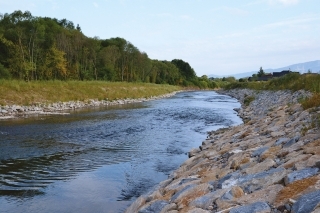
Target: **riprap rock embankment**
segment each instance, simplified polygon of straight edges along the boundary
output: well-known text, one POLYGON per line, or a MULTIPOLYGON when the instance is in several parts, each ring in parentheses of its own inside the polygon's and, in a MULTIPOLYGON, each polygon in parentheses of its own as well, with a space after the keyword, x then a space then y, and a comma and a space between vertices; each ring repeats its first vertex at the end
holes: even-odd
POLYGON ((190 151, 188 160, 183 163, 177 170, 170 175, 168 179, 162 182, 151 192, 140 197, 127 209, 127 213, 137 212, 142 213, 175 213, 179 212, 196 213, 227 212, 236 213, 292 212, 297 213, 320 212, 320 132, 318 127, 320 118, 320 108, 303 110, 298 99, 312 95, 304 91, 291 92, 287 91, 255 91, 243 89, 221 92, 237 98, 243 105, 242 109, 235 109, 244 120, 244 124, 237 126, 210 132, 207 139, 203 141, 201 146, 190 151), (248 106, 244 105, 248 100, 252 101, 248 106))
POLYGON ((113 101, 106 100, 102 100, 92 99, 85 101, 73 101, 52 103, 46 104, 48 103, 36 103, 28 106, 14 105, 10 105, 0 106, 0 119, 8 119, 18 117, 26 117, 32 115, 60 115, 69 114, 70 111, 78 109, 97 107, 106 106, 120 105, 141 102, 170 97, 176 94, 178 92, 174 92, 158 96, 154 96, 147 98, 127 99, 111 100, 113 101))

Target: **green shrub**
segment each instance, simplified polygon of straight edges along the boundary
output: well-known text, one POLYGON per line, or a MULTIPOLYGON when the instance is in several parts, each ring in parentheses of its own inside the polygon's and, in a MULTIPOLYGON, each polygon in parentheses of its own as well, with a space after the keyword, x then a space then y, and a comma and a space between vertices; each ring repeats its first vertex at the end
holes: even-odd
POLYGON ((0 62, 0 79, 10 79, 11 77, 11 75, 8 69, 6 69, 0 62))
POLYGON ((244 103, 247 107, 251 102, 255 100, 255 97, 251 96, 247 96, 246 98, 245 96, 244 103))
POLYGON ((320 93, 314 93, 312 97, 308 98, 306 98, 300 101, 301 104, 304 109, 307 109, 320 106, 320 93))

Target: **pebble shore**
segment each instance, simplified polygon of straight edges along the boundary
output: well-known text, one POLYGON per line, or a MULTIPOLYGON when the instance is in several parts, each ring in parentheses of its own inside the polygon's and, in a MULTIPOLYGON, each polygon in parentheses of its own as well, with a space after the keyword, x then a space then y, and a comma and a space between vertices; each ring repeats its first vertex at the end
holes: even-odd
POLYGON ((0 120, 6 119, 10 119, 20 117, 26 117, 34 115, 63 115, 70 114, 70 111, 78 109, 106 106, 120 105, 154 100, 158 99, 167 98, 175 95, 177 92, 170 93, 158 96, 154 96, 147 98, 129 99, 115 100, 111 101, 105 100, 90 99, 86 101, 74 101, 53 103, 49 104, 43 103, 39 103, 28 106, 10 105, 0 106, 0 120))
POLYGON ((150 192, 137 198, 126 211, 126 213, 211 213, 215 212, 224 213, 275 213, 286 212, 299 213, 320 212, 320 132, 318 126, 320 122, 320 107, 304 111, 299 102, 301 98, 310 97, 311 93, 304 91, 293 92, 289 91, 256 91, 245 89, 218 92, 233 97, 242 102, 242 107, 236 110, 245 123, 238 126, 221 129, 208 133, 208 137, 199 148, 195 148, 190 151, 188 159, 164 181, 159 184, 150 192), (251 99, 250 103, 245 101, 251 99))

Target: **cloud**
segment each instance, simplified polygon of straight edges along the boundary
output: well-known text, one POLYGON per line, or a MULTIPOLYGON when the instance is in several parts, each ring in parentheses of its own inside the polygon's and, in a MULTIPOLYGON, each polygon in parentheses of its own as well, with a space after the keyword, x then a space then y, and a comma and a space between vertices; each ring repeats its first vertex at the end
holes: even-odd
POLYGON ((187 15, 181 15, 180 18, 184 20, 193 20, 193 18, 187 15))
POLYGON ((263 4, 267 4, 265 3, 272 5, 280 5, 278 4, 282 5, 287 6, 298 4, 300 0, 254 0, 256 1, 249 2, 247 5, 249 6, 263 4))
POLYGON ((160 17, 172 18, 174 16, 172 14, 168 13, 157 13, 159 14, 155 14, 155 16, 160 17))
POLYGON ((294 5, 299 3, 299 0, 269 0, 269 3, 272 4, 279 4, 279 3, 284 5, 287 6, 294 5))
POLYGON ((249 12, 245 10, 237 8, 231 7, 224 7, 226 6, 222 7, 216 8, 212 11, 221 11, 231 14, 231 15, 242 16, 249 14, 249 12))
POLYGON ((93 2, 94 7, 98 8, 100 6, 95 2, 93 2))

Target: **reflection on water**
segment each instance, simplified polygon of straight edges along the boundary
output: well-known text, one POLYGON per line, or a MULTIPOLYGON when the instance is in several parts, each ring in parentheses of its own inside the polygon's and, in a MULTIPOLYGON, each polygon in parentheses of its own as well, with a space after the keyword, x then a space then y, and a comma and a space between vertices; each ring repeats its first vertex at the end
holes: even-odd
POLYGON ((163 180, 187 158, 186 153, 193 147, 198 147, 206 136, 207 131, 227 126, 236 125, 242 122, 232 109, 241 106, 234 99, 208 91, 206 92, 187 92, 178 94, 172 98, 123 106, 78 111, 65 116, 36 116, 24 119, 5 121, 0 121, 0 200, 1 212, 122 212, 137 197, 151 189, 156 184, 163 180))

